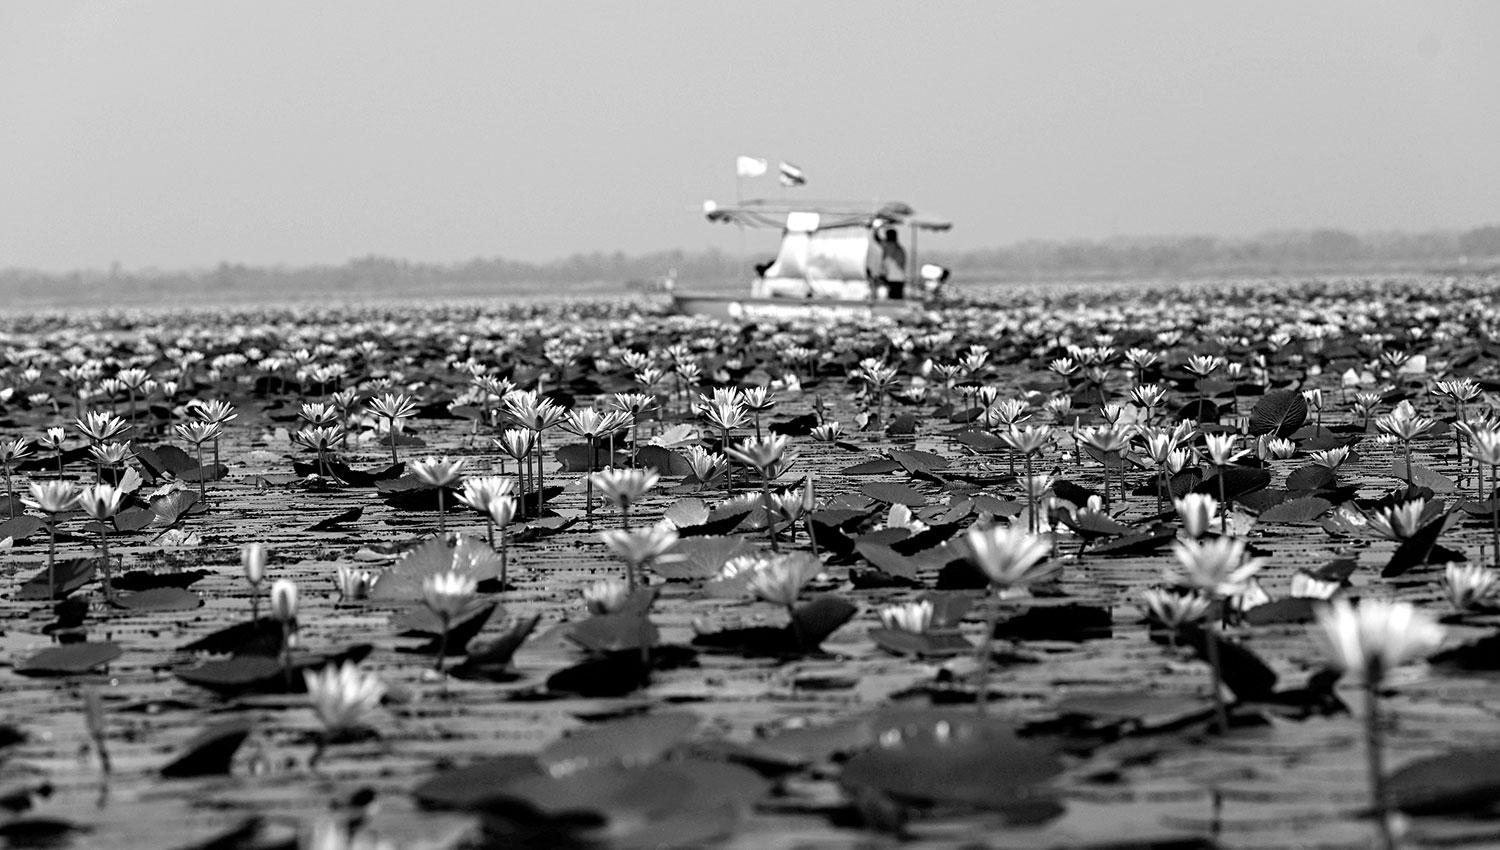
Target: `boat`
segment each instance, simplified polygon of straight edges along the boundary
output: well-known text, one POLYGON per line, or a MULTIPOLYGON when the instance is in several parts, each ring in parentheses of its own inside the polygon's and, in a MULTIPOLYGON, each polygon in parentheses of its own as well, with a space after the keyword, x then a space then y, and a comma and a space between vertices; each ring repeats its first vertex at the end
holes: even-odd
POLYGON ((705 201, 704 212, 709 221, 757 229, 778 229, 782 240, 775 258, 756 266, 756 277, 748 295, 679 291, 674 277, 668 277, 667 288, 674 312, 730 319, 847 318, 883 316, 897 318, 929 309, 939 301, 948 273, 941 265, 917 263, 918 232, 950 230, 951 221, 917 212, 905 203, 796 202, 752 200, 729 206, 705 201), (901 245, 900 234, 905 229, 909 250, 901 245))

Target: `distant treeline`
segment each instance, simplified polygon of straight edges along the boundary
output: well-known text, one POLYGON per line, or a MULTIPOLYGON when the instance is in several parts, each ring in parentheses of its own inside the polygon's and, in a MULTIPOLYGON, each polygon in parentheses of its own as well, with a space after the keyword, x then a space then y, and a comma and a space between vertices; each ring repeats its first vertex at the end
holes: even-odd
POLYGON ((1029 241, 1002 248, 966 252, 948 257, 955 271, 1005 279, 1037 276, 1109 275, 1136 276, 1360 270, 1379 268, 1453 270, 1466 267, 1491 268, 1500 258, 1500 225, 1467 230, 1418 233, 1391 232, 1359 235, 1336 229, 1271 232, 1248 238, 1226 238, 1207 236, 1148 237, 1118 237, 1104 240, 1029 241))
MULTIPOLYGON (((652 287, 671 271, 684 286, 728 287, 746 280, 750 263, 766 257, 740 257, 717 250, 689 252, 679 250, 630 255, 619 252, 580 253, 561 260, 537 263, 499 258, 479 258, 455 264, 420 263, 371 255, 336 266, 267 267, 225 263, 211 269, 173 271, 109 269, 56 274, 17 269, 0 270, 0 291, 13 308, 50 304, 143 304, 175 299, 201 302, 258 302, 269 298, 447 296, 570 294, 615 294, 652 287)), ((1273 232, 1247 238, 1199 236, 1141 237, 1059 241, 1033 240, 998 248, 956 252, 941 249, 942 237, 932 237, 922 245, 923 259, 951 266, 955 281, 1016 281, 1078 277, 1140 277, 1354 271, 1388 269, 1441 271, 1492 270, 1500 263, 1500 225, 1460 231, 1357 234, 1331 229, 1273 232)))

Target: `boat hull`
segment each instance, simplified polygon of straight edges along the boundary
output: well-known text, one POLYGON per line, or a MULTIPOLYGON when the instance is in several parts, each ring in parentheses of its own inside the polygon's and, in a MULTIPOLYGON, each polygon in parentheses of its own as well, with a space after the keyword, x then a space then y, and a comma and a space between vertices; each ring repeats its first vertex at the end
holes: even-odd
POLYGON ((914 315, 923 311, 923 302, 903 300, 865 300, 813 299, 774 297, 757 297, 726 295, 696 295, 673 293, 672 308, 676 313, 734 320, 745 319, 850 319, 880 317, 900 318, 914 315))

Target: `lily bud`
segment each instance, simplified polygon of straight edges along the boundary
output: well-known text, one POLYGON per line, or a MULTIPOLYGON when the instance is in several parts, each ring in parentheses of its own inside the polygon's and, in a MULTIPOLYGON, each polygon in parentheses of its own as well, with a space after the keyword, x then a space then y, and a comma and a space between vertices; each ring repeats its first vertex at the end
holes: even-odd
POLYGON ((266 548, 259 542, 246 544, 241 549, 241 560, 247 582, 253 587, 258 587, 263 580, 267 556, 266 548))
POLYGON ((298 599, 298 590, 296 585, 293 581, 286 579, 278 579, 273 584, 271 590, 271 607, 273 616, 284 622, 289 622, 295 619, 297 611, 298 599))

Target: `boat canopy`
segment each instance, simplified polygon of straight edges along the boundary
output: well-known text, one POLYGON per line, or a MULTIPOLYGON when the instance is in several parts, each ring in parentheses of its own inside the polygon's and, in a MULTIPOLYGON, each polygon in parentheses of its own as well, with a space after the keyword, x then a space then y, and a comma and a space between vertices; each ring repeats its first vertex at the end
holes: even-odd
POLYGON ((702 207, 709 221, 737 224, 743 226, 808 232, 841 228, 869 228, 879 221, 931 231, 946 231, 952 227, 951 221, 935 215, 920 213, 903 202, 877 202, 871 203, 839 202, 748 200, 735 205, 720 205, 713 201, 706 201, 702 207), (806 226, 809 221, 814 222, 811 227, 806 226))
POLYGON ((843 227, 808 231, 786 230, 776 258, 763 274, 766 281, 791 280, 807 282, 815 292, 828 284, 841 289, 852 284, 865 285, 868 278, 867 272, 872 243, 870 229, 863 227, 843 227))

